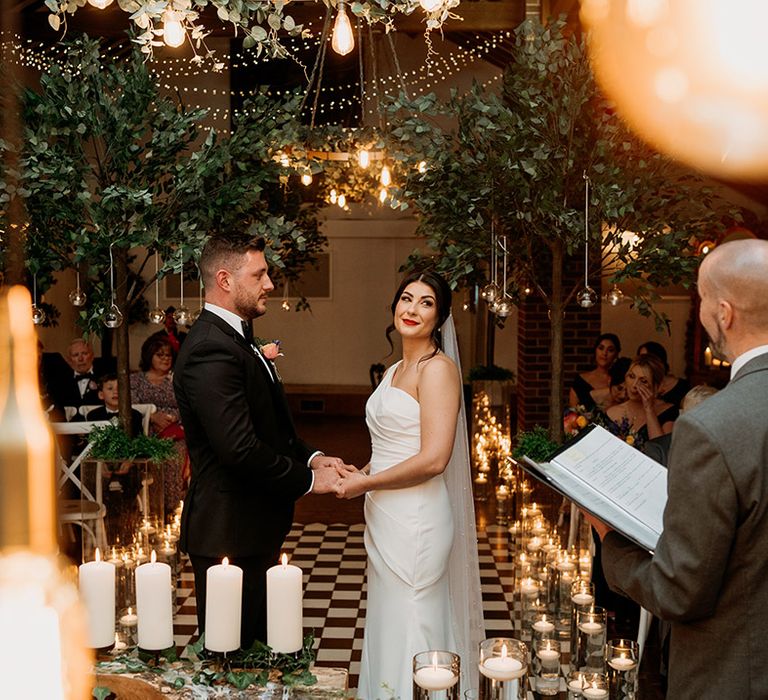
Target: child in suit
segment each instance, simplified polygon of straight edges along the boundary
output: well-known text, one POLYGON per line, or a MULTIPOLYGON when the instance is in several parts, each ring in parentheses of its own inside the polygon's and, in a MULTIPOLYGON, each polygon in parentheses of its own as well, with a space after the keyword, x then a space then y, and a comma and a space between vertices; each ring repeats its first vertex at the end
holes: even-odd
MULTIPOLYGON (((99 400, 103 401, 104 405, 88 412, 85 418, 88 421, 102 421, 106 420, 115 421, 117 418, 119 408, 118 391, 118 382, 116 374, 110 373, 102 376, 98 381, 98 394, 99 400)), ((131 417, 132 431, 135 436, 142 432, 142 414, 135 409, 131 409, 131 417)))

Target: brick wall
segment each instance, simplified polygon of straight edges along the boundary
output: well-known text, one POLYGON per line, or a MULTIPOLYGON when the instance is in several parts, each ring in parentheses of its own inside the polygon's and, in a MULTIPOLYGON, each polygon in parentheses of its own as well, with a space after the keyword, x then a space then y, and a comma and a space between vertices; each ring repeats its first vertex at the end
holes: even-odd
MULTIPOLYGON (((519 430, 528 430, 539 424, 547 426, 549 419, 549 402, 551 371, 550 350, 551 331, 547 307, 539 295, 532 295, 519 305, 518 321, 517 416, 519 430)), ((599 303, 588 309, 581 308, 574 302, 567 307, 564 320, 564 406, 567 405, 568 388, 576 373, 590 369, 593 365, 593 345, 601 330, 601 312, 599 303)), ((574 283, 583 284, 583 267, 574 263, 565 274, 564 287, 569 290, 574 283)), ((598 294, 602 293, 599 277, 595 277, 589 283, 598 294)))

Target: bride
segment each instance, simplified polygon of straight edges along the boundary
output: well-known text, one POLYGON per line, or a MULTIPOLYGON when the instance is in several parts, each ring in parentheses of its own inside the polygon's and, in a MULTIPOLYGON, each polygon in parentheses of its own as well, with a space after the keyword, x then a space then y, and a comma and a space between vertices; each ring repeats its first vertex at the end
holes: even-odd
POLYGON ((463 688, 470 688, 477 668, 477 644, 484 637, 476 534, 459 366, 449 355, 459 360, 451 314, 451 290, 445 281, 434 272, 413 273, 403 280, 392 303, 393 322, 387 330, 387 340, 394 329, 402 336, 403 359, 391 366, 366 405, 366 419, 372 442, 372 460, 361 471, 344 472, 339 495, 350 499, 366 493, 367 608, 358 697, 365 700, 392 697, 404 700, 412 694, 412 655, 427 650, 451 650, 461 655, 463 688))

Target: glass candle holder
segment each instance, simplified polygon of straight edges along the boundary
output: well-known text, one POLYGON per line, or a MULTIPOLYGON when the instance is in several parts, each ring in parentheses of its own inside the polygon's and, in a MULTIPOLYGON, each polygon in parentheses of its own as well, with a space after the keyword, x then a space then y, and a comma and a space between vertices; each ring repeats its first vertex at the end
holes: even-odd
POLYGON ((535 688, 540 695, 553 696, 558 694, 559 690, 561 645, 558 640, 550 638, 538 639, 534 637, 532 665, 535 678, 535 688))
POLYGON ((594 605, 595 595, 594 584, 587 580, 578 579, 572 584, 570 596, 571 601, 570 620, 570 637, 573 646, 575 644, 577 636, 576 613, 581 610, 585 610, 594 605))
POLYGON ((479 678, 479 700, 525 700, 527 693, 527 673, 529 658, 527 646, 519 640, 508 638, 489 638, 480 643, 479 678))
POLYGON ((599 606, 592 606, 584 610, 577 611, 576 615, 577 623, 577 631, 575 657, 573 665, 576 670, 582 670, 594 672, 603 672, 605 667, 605 649, 607 634, 607 611, 599 606))
POLYGON ((575 670, 570 672, 566 680, 567 696, 567 700, 608 700, 609 696, 607 676, 603 673, 594 673, 575 670))
POLYGON ((610 698, 614 700, 636 700, 638 692, 638 663, 639 655, 637 642, 626 639, 612 639, 606 646, 606 664, 610 698))
POLYGON ((537 640, 552 639, 556 638, 556 628, 554 616, 549 613, 536 613, 533 617, 531 627, 534 644, 537 640))
POLYGON ((413 656, 413 683, 412 694, 413 700, 460 700, 460 660, 457 654, 444 651, 423 651, 413 656))

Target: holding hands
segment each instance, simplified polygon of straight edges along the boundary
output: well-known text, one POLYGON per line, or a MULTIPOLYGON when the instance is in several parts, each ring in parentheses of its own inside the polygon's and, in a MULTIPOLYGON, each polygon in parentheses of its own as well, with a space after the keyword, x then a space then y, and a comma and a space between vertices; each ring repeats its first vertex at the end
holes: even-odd
POLYGON ((324 494, 333 493, 340 497, 344 474, 357 473, 356 467, 345 463, 342 458, 323 455, 317 455, 312 460, 310 465, 314 473, 314 483, 312 489, 312 493, 319 494, 324 494))

